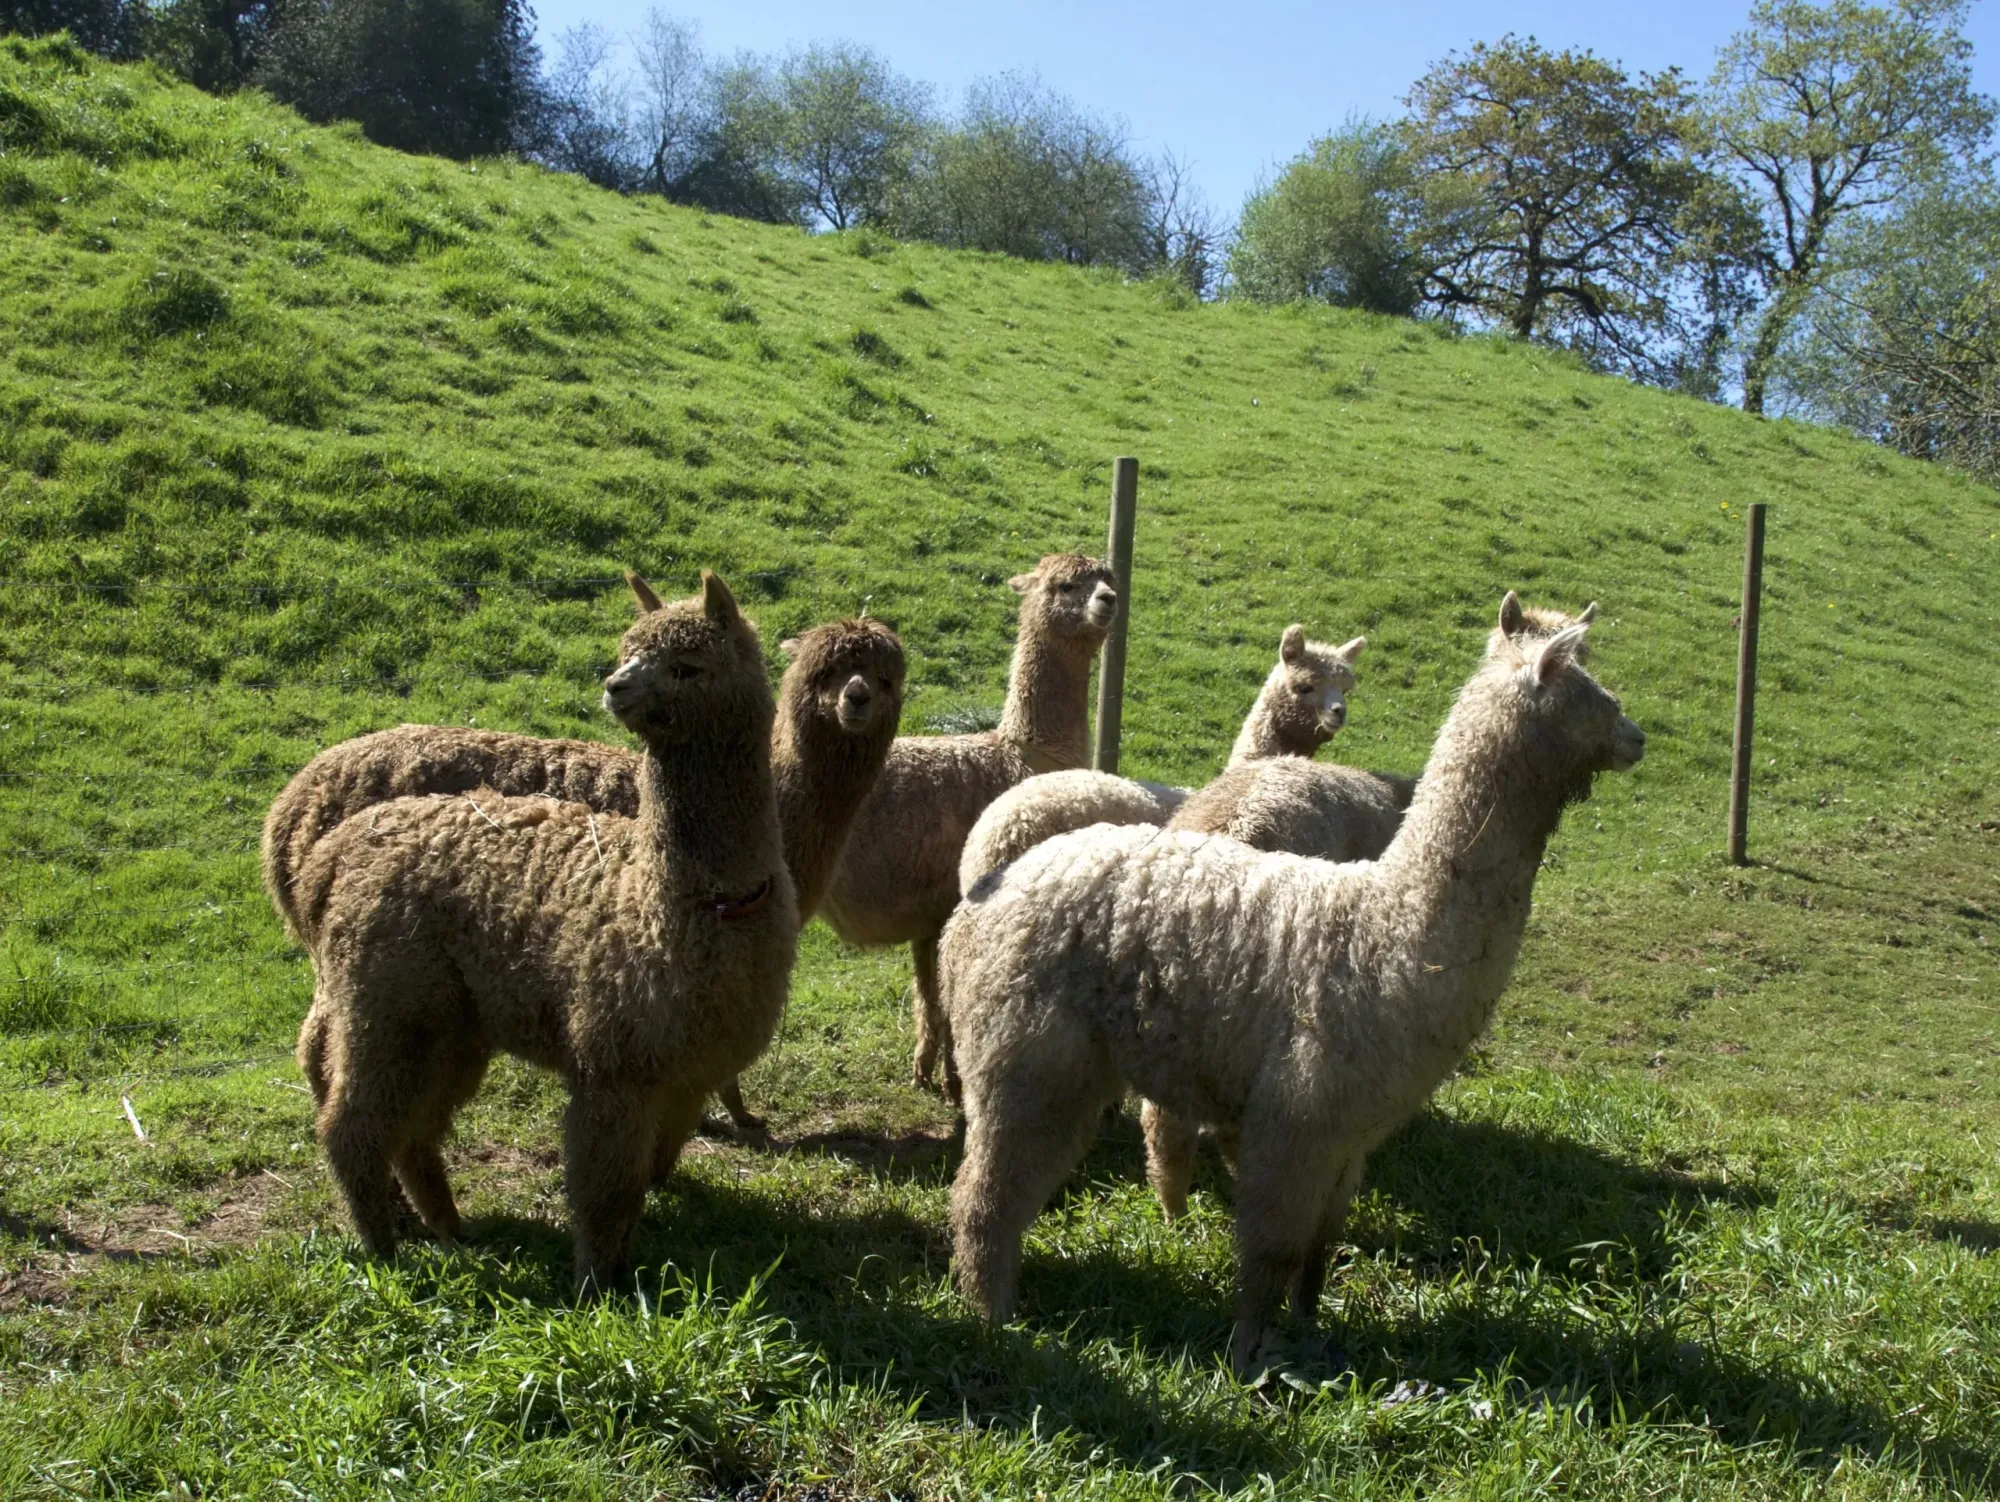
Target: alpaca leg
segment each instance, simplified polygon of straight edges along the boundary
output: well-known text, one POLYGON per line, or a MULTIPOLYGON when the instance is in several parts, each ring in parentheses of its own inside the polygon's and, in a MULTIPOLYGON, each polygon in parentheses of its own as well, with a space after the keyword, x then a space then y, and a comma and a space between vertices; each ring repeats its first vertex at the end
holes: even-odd
POLYGON ((663 1187, 669 1179, 686 1144, 700 1123, 700 1097, 691 1098, 691 1105, 677 1096, 665 1103, 656 1125, 650 1183, 654 1189, 663 1187))
POLYGON ((1365 1154, 1357 1154, 1340 1172, 1325 1203, 1317 1233, 1290 1291, 1290 1303, 1294 1317, 1308 1321, 1315 1320, 1332 1251, 1339 1244, 1343 1234, 1348 1210, 1360 1184, 1365 1163, 1365 1154))
POLYGON ((342 1009, 325 1017, 329 1038, 332 1067, 326 1079, 327 1095, 318 1113, 317 1131, 332 1174, 340 1186, 356 1230, 369 1254, 384 1259, 395 1251, 395 1197, 390 1157, 406 1133, 410 1107, 425 1091, 420 1049, 408 1047, 399 1028, 363 1029, 344 1025, 350 1014, 342 1009))
POLYGON ((463 1225, 453 1197, 439 1147, 458 1109, 475 1094, 489 1062, 483 1049, 450 1039, 438 1043, 433 1058, 432 1089, 412 1113, 405 1137, 391 1158, 396 1175, 415 1210, 433 1234, 449 1245, 463 1235, 463 1225))
MULTIPOLYGON (((565 1117, 565 1170, 578 1287, 607 1291, 621 1284, 630 1240, 641 1214, 658 1139, 659 1112, 653 1092, 635 1084, 577 1085, 565 1117)), ((692 1114, 699 1116, 700 1097, 692 1102, 692 1114)))
POLYGON ((1005 1079, 976 1082, 968 1093, 966 1150, 952 1190, 952 1226, 957 1278, 962 1293, 990 1322, 1005 1323, 1015 1312, 1024 1232, 1091 1144, 1104 1103, 1122 1090, 1122 1083, 1084 1039, 1071 1051, 1036 1049, 1031 1057, 1014 1057, 1005 1079))
POLYGON ((1199 1137, 1195 1124, 1149 1101, 1142 1104, 1141 1119, 1146 1144, 1147 1174, 1166 1219, 1171 1222, 1185 1214, 1199 1137))
POLYGON ((1231 1364, 1239 1377, 1252 1377, 1273 1336, 1282 1303, 1297 1287, 1321 1229, 1332 1176, 1317 1169, 1322 1157, 1318 1144, 1301 1141, 1280 1123, 1266 1123, 1263 1130, 1246 1133, 1240 1151, 1235 1202, 1239 1269, 1238 1311, 1231 1347, 1231 1364))
POLYGON ((945 1065, 945 1089, 954 1101, 959 1098, 958 1077, 952 1056, 950 1026, 940 1001, 937 970, 938 954, 938 934, 912 940, 913 977, 912 1008, 916 1040, 913 1083, 920 1087, 930 1088, 940 1057, 945 1065))
POLYGON ((750 1131, 762 1131, 766 1125, 765 1119, 749 1111, 742 1095, 739 1078, 732 1077, 721 1086, 716 1093, 728 1112, 733 1122, 740 1128, 750 1131))

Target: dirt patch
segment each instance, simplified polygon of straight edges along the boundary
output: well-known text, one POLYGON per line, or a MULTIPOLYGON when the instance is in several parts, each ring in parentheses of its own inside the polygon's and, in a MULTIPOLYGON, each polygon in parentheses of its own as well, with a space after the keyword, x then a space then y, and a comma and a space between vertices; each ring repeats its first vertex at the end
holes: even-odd
POLYGON ((31 1306, 55 1306, 68 1302, 78 1278, 103 1265, 178 1257, 211 1262, 217 1250, 254 1244, 270 1228, 275 1204, 297 1186, 269 1169, 224 1184, 218 1201, 189 1225, 174 1207, 151 1203, 62 1214, 61 1221, 34 1227, 36 1248, 26 1266, 0 1273, 0 1313, 31 1306))

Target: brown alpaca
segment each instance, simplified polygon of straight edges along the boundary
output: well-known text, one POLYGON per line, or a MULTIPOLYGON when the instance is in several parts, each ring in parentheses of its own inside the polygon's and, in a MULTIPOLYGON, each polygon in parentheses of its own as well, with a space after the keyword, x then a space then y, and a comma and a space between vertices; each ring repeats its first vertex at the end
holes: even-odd
POLYGON ((617 1281, 658 1160, 671 1161, 697 1122, 703 1097, 752 1061, 767 1044, 784 1005, 799 921, 778 823, 770 753, 774 706, 755 629, 717 576, 704 573, 702 596, 666 606, 632 575, 643 613, 621 642, 620 665, 606 680, 605 706, 644 741, 635 819, 543 797, 504 797, 490 792, 393 799, 339 825, 314 847, 294 883, 302 929, 314 934, 315 996, 318 1060, 301 1064, 323 1088, 317 1132, 368 1252, 386 1257, 394 1247, 392 1170, 428 1227, 449 1240, 461 1230, 438 1147, 456 1110, 475 1092, 492 1052, 500 1049, 561 1073, 569 1087, 564 1159, 579 1284, 617 1281))
POLYGON ((1008 582, 1023 597, 1006 707, 996 731, 945 737, 900 737, 855 822, 821 913, 842 938, 859 945, 911 944, 914 968, 915 1081, 927 1085, 940 1058, 945 1062, 947 1091, 955 1089, 947 1025, 937 1002, 937 937, 957 903, 960 851, 972 826, 993 798, 1034 774, 1079 767, 1087 760, 1088 688, 1091 663, 1116 614, 1118 599, 1108 568, 1081 555, 1049 555, 1035 569, 1008 582))
POLYGON ((1470 677, 1445 723, 1401 829, 1378 861, 1338 864, 1252 850, 1228 839, 1105 824, 1051 839, 973 888, 941 939, 940 971, 963 1079, 967 1134, 951 1207, 958 1282, 980 1313, 997 1322, 1014 1317, 1024 1231, 1091 1142, 1102 1106, 1129 1086, 1180 1116, 1239 1134, 1235 1210, 1241 1279, 1231 1364, 1246 1375, 1258 1366, 1285 1296, 1309 1319, 1369 1152, 1426 1100, 1478 1037, 1513 970, 1543 852, 1566 806, 1588 795, 1596 775, 1637 764, 1646 738, 1579 662, 1585 625, 1517 649, 1509 639, 1470 677))
MULTIPOLYGON (((265 885, 289 934, 309 948, 315 936, 302 927, 291 879, 315 843, 345 818, 394 797, 487 790, 509 795, 541 794, 632 818, 638 814, 640 756, 623 749, 580 740, 554 740, 456 727, 407 725, 346 741, 320 753, 283 789, 266 816, 263 843, 265 885)), ((880 769, 898 727, 905 675, 904 653, 894 633, 880 621, 848 620, 817 627, 779 645, 792 658, 779 688, 772 757, 781 828, 802 922, 816 909, 855 813, 880 769)), ((733 1078, 717 1092, 739 1126, 761 1128, 733 1078)))

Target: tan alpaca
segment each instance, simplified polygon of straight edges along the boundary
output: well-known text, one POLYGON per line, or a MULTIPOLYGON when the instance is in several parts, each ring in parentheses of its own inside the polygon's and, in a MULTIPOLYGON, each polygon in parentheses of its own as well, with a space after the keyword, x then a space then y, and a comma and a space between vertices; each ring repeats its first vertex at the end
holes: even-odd
POLYGON ((1403 826, 1378 862, 1339 864, 1253 850, 1227 838, 1104 825, 1052 839, 973 889, 941 938, 940 975, 963 1081, 967 1136, 951 1210, 960 1287, 988 1319, 1013 1317, 1024 1230, 1088 1145, 1101 1108, 1128 1085, 1183 1118, 1235 1132, 1240 1140, 1235 1204, 1241 1280, 1231 1363, 1250 1372, 1288 1291, 1299 1314, 1310 1316, 1369 1150, 1424 1102, 1480 1034, 1513 968, 1543 850, 1567 804, 1587 795, 1596 774, 1636 764, 1645 736, 1577 661, 1587 628, 1579 625, 1521 651, 1509 641, 1469 679, 1442 729, 1403 826))
MULTIPOLYGON (((343 819, 393 797, 487 789, 510 795, 543 794, 608 813, 637 816, 640 757, 619 747, 445 726, 407 725, 346 741, 320 753, 283 789, 266 816, 263 843, 265 885, 289 934, 309 948, 314 936, 301 927, 291 879, 314 844, 343 819)), ((880 621, 850 620, 819 626, 779 645, 791 659, 779 688, 771 755, 781 828, 802 922, 816 909, 856 811, 878 773, 898 727, 905 677, 904 653, 894 633, 880 621)), ((760 1128, 733 1078, 717 1092, 739 1126, 760 1128)), ((307 1043, 301 1057, 313 1058, 318 1050, 307 1043)))
POLYGON ((1279 757, 1311 757, 1345 725, 1345 696, 1356 686, 1353 666, 1368 642, 1360 636, 1338 647, 1306 640, 1302 626, 1293 623, 1281 636, 1279 657, 1238 735, 1228 765, 1279 757))
POLYGON ((393 799, 339 825, 312 849, 294 883, 302 930, 313 933, 320 1060, 301 1064, 324 1087, 317 1132, 367 1250, 380 1257, 394 1250, 392 1170, 428 1227, 449 1239, 461 1230, 438 1147, 457 1108, 472 1096, 495 1049, 559 1071, 571 1091, 565 1122, 565 1171, 579 1284, 617 1281, 658 1159, 671 1160, 698 1120, 703 1097, 752 1061, 768 1043, 784 1004, 799 922, 778 821, 769 751, 775 710, 755 629, 717 576, 705 574, 702 596, 665 606, 633 575, 643 613, 621 642, 620 665, 606 680, 605 706, 644 741, 635 819, 543 797, 504 797, 490 792, 393 799))
POLYGON ((1022 598, 1008 697, 1000 726, 991 732, 943 737, 900 737, 853 827, 820 913, 844 940, 866 946, 910 943, 914 964, 915 1080, 928 1085, 941 1057, 946 1066, 946 1090, 953 1089, 948 1031, 936 1000, 936 937, 958 901, 958 861, 966 836, 985 807, 1002 792, 1033 775, 1082 766, 1087 758, 1088 688, 1091 663, 1116 614, 1118 599, 1108 568, 1081 555, 1050 555, 1009 583, 1022 598))
MULTIPOLYGON (((1192 790, 1078 769, 1035 777, 1001 795, 984 811, 966 839, 959 866, 960 892, 1049 837, 1097 823, 1162 825, 1175 815, 1192 790)), ((1355 685, 1353 666, 1367 639, 1358 637, 1338 648, 1306 640, 1302 626, 1293 623, 1282 635, 1278 661, 1266 680, 1237 738, 1230 763, 1269 758, 1309 758, 1346 723, 1346 696, 1355 685)))

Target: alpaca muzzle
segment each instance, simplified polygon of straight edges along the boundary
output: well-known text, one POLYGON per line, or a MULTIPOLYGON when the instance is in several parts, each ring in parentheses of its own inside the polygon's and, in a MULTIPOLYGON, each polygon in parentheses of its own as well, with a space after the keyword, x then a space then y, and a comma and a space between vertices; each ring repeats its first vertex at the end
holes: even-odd
POLYGON ((1092 595, 1087 606, 1087 614, 1093 626, 1108 627, 1116 617, 1119 604, 1119 596, 1115 590, 1105 585, 1099 585, 1092 595))
POLYGON ((1642 728, 1628 718, 1621 716, 1613 732, 1611 770, 1616 771, 1628 770, 1642 760, 1645 752, 1646 736, 1642 728))
POLYGON ((837 716, 843 729, 857 733, 866 727, 874 701, 874 694, 858 674, 844 688, 837 703, 837 716))

